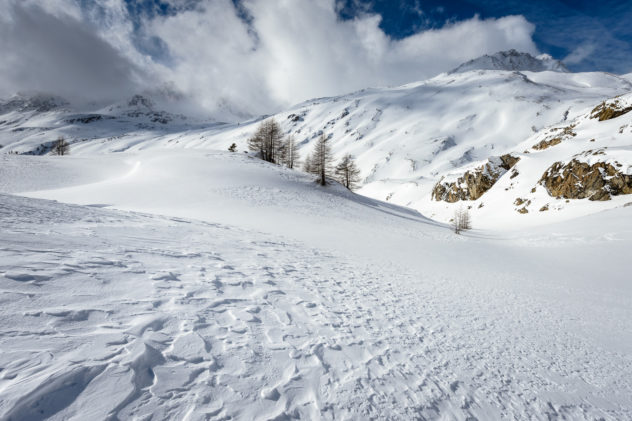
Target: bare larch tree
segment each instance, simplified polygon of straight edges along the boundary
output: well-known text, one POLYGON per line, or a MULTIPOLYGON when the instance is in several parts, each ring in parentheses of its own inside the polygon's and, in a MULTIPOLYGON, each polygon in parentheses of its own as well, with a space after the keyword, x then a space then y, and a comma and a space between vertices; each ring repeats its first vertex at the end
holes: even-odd
POLYGON ((283 143, 283 146, 281 151, 282 159, 282 163, 288 168, 293 169, 296 165, 297 167, 299 159, 300 159, 298 149, 296 144, 295 139, 292 135, 288 135, 283 143))
POLYGON ((280 126, 275 120, 271 118, 262 122, 258 127, 255 133, 248 141, 248 146, 251 151, 258 152, 263 160, 274 163, 278 162, 280 149, 281 149, 283 136, 280 126))
POLYGON ((357 167, 353 159, 352 155, 346 154, 335 168, 335 174, 339 182, 345 186, 348 190, 354 190, 360 180, 360 171, 357 167))
POLYGON ((311 156, 310 172, 317 175, 319 184, 323 186, 327 185, 327 178, 331 176, 332 170, 332 164, 333 158, 328 138, 322 133, 318 140, 314 150, 311 156))

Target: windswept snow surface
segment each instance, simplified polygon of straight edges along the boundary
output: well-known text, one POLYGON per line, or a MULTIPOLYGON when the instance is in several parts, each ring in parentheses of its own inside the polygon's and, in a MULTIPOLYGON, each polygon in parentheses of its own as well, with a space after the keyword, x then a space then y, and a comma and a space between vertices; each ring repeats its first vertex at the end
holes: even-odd
POLYGON ((339 187, 318 188, 308 176, 253 160, 246 155, 200 151, 110 155, 118 170, 107 173, 99 163, 103 157, 1 157, 0 176, 2 190, 33 197, 0 195, 0 419, 384 419, 631 419, 632 413, 632 288, 627 267, 632 239, 631 206, 525 232, 492 233, 478 230, 462 237, 412 211, 350 194, 339 187))

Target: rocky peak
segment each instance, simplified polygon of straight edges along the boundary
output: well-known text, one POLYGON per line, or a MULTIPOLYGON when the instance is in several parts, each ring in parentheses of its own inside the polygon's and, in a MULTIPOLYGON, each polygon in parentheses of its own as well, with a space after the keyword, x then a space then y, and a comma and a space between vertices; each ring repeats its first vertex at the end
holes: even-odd
POLYGON ((535 72, 546 71, 569 72, 562 62, 553 58, 549 55, 545 54, 539 55, 535 57, 528 53, 519 52, 513 49, 508 51, 503 51, 490 55, 485 55, 462 64, 448 73, 460 73, 477 70, 494 70, 517 71, 533 71, 535 72))

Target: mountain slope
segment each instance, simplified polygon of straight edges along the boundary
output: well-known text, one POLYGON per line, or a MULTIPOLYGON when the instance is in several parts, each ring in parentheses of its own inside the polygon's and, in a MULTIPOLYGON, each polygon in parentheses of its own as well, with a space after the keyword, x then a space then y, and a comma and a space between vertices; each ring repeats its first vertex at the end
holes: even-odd
POLYGON ((321 190, 309 176, 228 152, 160 150, 108 155, 119 164, 102 164, 103 155, 59 157, 3 156, 0 171, 4 189, 28 195, 89 205, 79 206, 0 194, 0 316, 0 419, 158 418, 163 419, 379 418, 532 419, 626 419, 632 415, 630 301, 632 292, 626 271, 622 270, 632 239, 629 207, 543 229, 494 235, 478 231, 461 237, 407 209, 349 194, 337 186, 321 190), (45 177, 57 183, 34 193, 45 177), (577 262, 597 262, 578 269, 577 262))
MULTIPOLYGON (((335 157, 350 153, 354 155, 361 170, 362 186, 359 192, 367 196, 422 210, 438 220, 446 222, 452 217, 453 207, 432 202, 432 190, 443 177, 449 178, 485 163, 488 159, 510 153, 523 153, 522 142, 558 123, 563 125, 592 109, 603 100, 632 91, 632 82, 626 78, 604 73, 581 73, 490 70, 475 70, 441 75, 426 81, 393 88, 368 89, 337 97, 311 100, 273 116, 287 133, 295 135, 304 158, 321 132, 330 136, 335 157)), ((133 152, 156 149, 200 148, 226 150, 234 141, 242 152, 247 149, 247 138, 253 134, 261 119, 235 124, 207 123, 160 111, 159 107, 144 107, 142 99, 83 114, 85 118, 78 118, 67 110, 15 112, 0 117, 0 144, 5 145, 2 152, 45 153, 56 136, 63 135, 71 142, 72 153, 77 155, 128 151, 133 152), (103 118, 91 119, 93 114, 103 118)), ((531 215, 520 219, 520 223, 537 224, 545 221, 531 215)), ((513 210, 507 214, 506 225, 511 226, 519 216, 513 210)), ((473 222, 480 227, 490 227, 485 217, 473 222)), ((558 219, 572 217, 576 213, 556 212, 558 219)), ((512 66, 514 53, 507 53, 512 66)), ((527 55, 517 53, 521 61, 527 55)))

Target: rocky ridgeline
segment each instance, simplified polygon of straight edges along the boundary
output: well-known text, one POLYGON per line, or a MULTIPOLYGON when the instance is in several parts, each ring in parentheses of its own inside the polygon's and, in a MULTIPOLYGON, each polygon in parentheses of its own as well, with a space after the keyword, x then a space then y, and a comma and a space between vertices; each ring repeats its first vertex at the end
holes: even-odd
POLYGON ((506 154, 499 157, 492 157, 483 165, 472 170, 467 171, 454 182, 443 182, 440 180, 433 189, 432 194, 432 199, 438 201, 444 201, 452 203, 462 200, 477 200, 496 183, 496 181, 512 168, 521 158, 506 154))
POLYGON ((582 199, 587 198, 592 201, 601 201, 610 200, 612 196, 624 194, 632 194, 632 175, 624 174, 620 169, 624 166, 618 162, 611 163, 602 161, 591 164, 574 159, 567 163, 556 162, 544 173, 539 183, 544 186, 550 195, 557 198, 574 199, 582 199))

